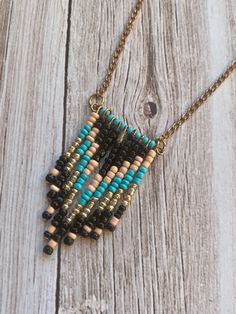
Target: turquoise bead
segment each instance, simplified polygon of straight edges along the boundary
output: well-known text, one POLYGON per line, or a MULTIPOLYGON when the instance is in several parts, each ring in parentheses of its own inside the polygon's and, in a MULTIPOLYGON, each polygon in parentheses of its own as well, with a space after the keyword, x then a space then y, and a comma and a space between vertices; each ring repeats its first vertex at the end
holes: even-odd
POLYGON ((83 193, 84 194, 80 197, 83 199, 87 202, 91 199, 90 198, 87 194, 83 193))
POLYGON ((80 165, 83 165, 81 166, 86 167, 88 163, 89 162, 83 159, 80 161, 80 165))
POLYGON ((117 189, 118 189, 119 185, 118 183, 117 185, 117 183, 113 181, 111 184, 111 186, 112 186, 117 189))
POLYGON ((126 174, 124 178, 126 180, 129 182, 131 182, 133 178, 133 177, 127 174, 126 174))
POLYGON ((106 189, 108 185, 106 182, 102 181, 100 184, 100 186, 101 186, 106 189))
POLYGON ((104 193, 105 192, 105 188, 104 188, 101 186, 100 185, 97 189, 97 191, 102 192, 100 193, 104 193))
POLYGON ((84 141, 86 142, 82 143, 88 147, 92 146, 91 145, 91 141, 87 140, 84 141))
POLYGON ((120 188, 124 189, 122 190, 127 190, 128 188, 126 184, 122 183, 121 182, 120 188))
POLYGON ((147 173, 148 171, 148 169, 146 167, 142 166, 141 165, 138 171, 143 173, 147 173))
POLYGON ((136 131, 135 138, 138 139, 140 138, 142 134, 138 131, 137 133, 136 131))
POLYGON ((109 114, 108 117, 108 121, 111 121, 115 116, 113 114, 109 114))
POLYGON ((135 177, 138 178, 142 179, 145 175, 146 174, 142 172, 138 172, 135 177))
POLYGON ((87 155, 84 155, 83 158, 84 160, 89 161, 90 161, 91 158, 87 155))
POLYGON ((122 180, 122 184, 124 184, 128 186, 130 182, 128 180, 124 179, 122 180))
POLYGON ((76 182, 82 185, 84 184, 85 180, 81 179, 83 178, 78 178, 76 182))
POLYGON ((82 127, 81 133, 85 135, 86 136, 87 136, 89 132, 85 129, 83 128, 82 127))
POLYGON ((128 127, 127 133, 130 134, 134 131, 134 128, 132 127, 128 127))
POLYGON ((80 172, 82 172, 84 168, 83 166, 79 164, 79 165, 76 166, 75 169, 80 172))
POLYGON ((110 190, 113 194, 114 193, 116 192, 116 188, 114 186, 110 185, 109 188, 109 192, 110 190))
POLYGON ((123 130, 124 130, 127 125, 126 123, 122 122, 120 126, 120 129, 123 130))
POLYGON ((100 107, 99 114, 101 114, 101 115, 105 113, 106 109, 102 107, 101 109, 100 107))
POLYGON ((87 189, 87 191, 86 189, 84 193, 90 197, 91 198, 93 194, 90 190, 87 189))
POLYGON ((127 174, 131 175, 129 176, 134 176, 135 173, 134 170, 130 169, 127 171, 127 174))
POLYGON ((120 119, 116 118, 113 122, 113 124, 117 126, 120 122, 120 119))
POLYGON ((90 127, 87 123, 84 127, 84 130, 85 128, 88 132, 91 131, 91 125, 90 127))
POLYGON ((81 132, 80 132, 78 136, 79 138, 83 139, 87 136, 81 132))
POLYGON ((117 177, 116 176, 113 180, 113 182, 118 183, 116 184, 120 184, 122 180, 121 178, 117 177))
POLYGON ((144 136, 143 139, 143 144, 147 144, 149 140, 148 137, 144 136))
POLYGON ((87 151, 87 149, 88 149, 86 145, 82 144, 80 147, 80 149, 84 150, 82 151, 87 151))
POLYGON ((100 191, 96 190, 94 194, 95 197, 99 198, 103 195, 102 194, 100 191))
POLYGON ((87 202, 86 201, 85 199, 81 198, 80 197, 79 203, 80 205, 85 206, 87 202))
POLYGON ((77 148, 76 150, 76 154, 77 152, 81 157, 84 153, 84 152, 81 148, 77 148))
POLYGON ((140 178, 135 177, 133 180, 134 183, 138 185, 140 184, 141 180, 140 178))
POLYGON ((156 143, 153 139, 149 144, 149 148, 152 149, 155 147, 156 143))
POLYGON ((76 182, 74 185, 74 188, 77 190, 81 190, 82 189, 82 185, 76 182))
POLYGON ((80 176, 82 179, 87 180, 88 176, 89 175, 87 175, 84 173, 83 172, 80 176))

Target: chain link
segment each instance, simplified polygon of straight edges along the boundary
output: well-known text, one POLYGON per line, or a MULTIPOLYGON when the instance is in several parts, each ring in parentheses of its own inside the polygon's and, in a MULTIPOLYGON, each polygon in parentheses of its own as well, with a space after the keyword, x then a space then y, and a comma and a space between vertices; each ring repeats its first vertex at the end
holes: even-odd
POLYGON ((204 92, 180 118, 180 119, 175 122, 161 137, 157 139, 157 142, 167 141, 184 123, 192 117, 192 116, 207 100, 222 84, 233 72, 236 68, 236 60, 234 60, 230 66, 226 69, 214 83, 207 89, 204 92))
POLYGON ((117 66, 120 56, 123 51, 128 37, 133 27, 135 21, 138 15, 141 10, 144 0, 138 0, 132 12, 131 13, 129 20, 120 38, 120 40, 116 49, 114 53, 110 64, 109 65, 108 71, 106 76, 101 86, 98 90, 96 94, 98 96, 103 97, 104 94, 108 88, 111 82, 113 75, 114 71, 116 70, 117 66))

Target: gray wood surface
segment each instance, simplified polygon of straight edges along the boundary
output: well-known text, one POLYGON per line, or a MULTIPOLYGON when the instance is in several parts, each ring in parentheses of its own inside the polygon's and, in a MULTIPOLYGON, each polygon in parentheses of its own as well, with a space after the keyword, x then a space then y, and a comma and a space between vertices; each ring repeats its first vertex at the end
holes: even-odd
MULTIPOLYGON (((236 199, 236 75, 232 76, 195 116, 168 143, 167 154, 156 161, 121 223, 114 234, 107 233, 98 243, 80 238, 71 248, 63 247, 51 257, 42 255, 44 222, 39 218, 47 203, 45 197, 47 189, 44 177, 64 148, 68 146, 89 113, 87 102, 89 96, 93 94, 105 75, 109 60, 135 1, 55 0, 28 1, 0 0, 0 217, 0 314, 104 313, 129 314, 143 313, 187 314, 236 313, 236 251, 235 247, 236 199)), ((152 137, 159 136, 222 71, 236 55, 236 4, 235 0, 161 1, 147 0, 143 11, 128 42, 106 98, 106 104, 117 114, 152 137)))

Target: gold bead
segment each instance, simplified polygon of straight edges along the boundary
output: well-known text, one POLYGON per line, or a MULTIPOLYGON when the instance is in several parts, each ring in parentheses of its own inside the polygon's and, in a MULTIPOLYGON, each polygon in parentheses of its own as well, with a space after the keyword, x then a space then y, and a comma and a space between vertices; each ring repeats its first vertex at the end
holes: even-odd
POLYGON ((77 181, 77 176, 73 175, 70 180, 71 182, 75 183, 76 179, 77 181))
POLYGON ((71 164, 74 165, 76 164, 77 160, 75 158, 71 158, 70 161, 71 164))
POLYGON ((71 171, 71 168, 67 166, 66 165, 65 170, 70 171, 71 171))
POLYGON ((63 204, 62 207, 62 208, 66 210, 70 207, 66 204, 63 204))
POLYGON ((129 205, 129 202, 125 200, 123 200, 122 204, 126 207, 129 205))
POLYGON ((84 219, 88 218, 87 217, 86 213, 82 212, 81 214, 80 212, 80 216, 84 219))
POLYGON ((76 153, 73 155, 73 157, 77 162, 80 158, 80 155, 76 153))
POLYGON ((64 188, 65 189, 68 191, 70 191, 70 187, 67 183, 66 185, 65 183, 64 188))
POLYGON ((67 159, 68 158, 72 155, 68 152, 65 152, 64 155, 67 159))
POLYGON ((115 206, 109 205, 105 208, 109 211, 113 211, 114 207, 115 206))
POLYGON ((99 203, 99 206, 103 208, 107 205, 107 203, 103 201, 99 203))
POLYGON ((113 198, 117 200, 119 200, 121 197, 121 195, 117 193, 116 193, 113 198))
POLYGON ((110 202, 110 205, 114 207, 117 203, 118 201, 116 199, 112 199, 110 202))
POLYGON ((74 202, 72 200, 68 199, 65 201, 66 204, 70 205, 74 202))
POLYGON ((88 216, 90 213, 90 209, 85 207, 84 210, 84 211, 88 216))
POLYGON ((67 167, 71 169, 73 168, 73 164, 70 162, 68 162, 67 167))
POLYGON ((73 145, 69 147, 68 152, 73 153, 75 151, 75 147, 73 145))
POLYGON ((77 190, 73 188, 73 189, 70 191, 76 195, 78 192, 77 190))

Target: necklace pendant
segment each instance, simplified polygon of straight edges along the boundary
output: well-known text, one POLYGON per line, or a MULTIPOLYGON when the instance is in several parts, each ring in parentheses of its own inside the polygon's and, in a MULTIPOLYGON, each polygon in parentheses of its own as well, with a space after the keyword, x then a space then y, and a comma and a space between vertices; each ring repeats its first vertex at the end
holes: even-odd
POLYGON ((48 242, 44 249, 45 254, 51 255, 59 242, 63 241, 66 245, 72 245, 78 236, 88 237, 98 240, 105 230, 114 231, 142 180, 156 155, 156 142, 145 136, 116 117, 103 107, 99 107, 98 112, 92 112, 87 121, 70 147, 57 161, 55 166, 47 176, 46 179, 50 185, 50 190, 47 195, 49 202, 49 207, 41 214, 45 220, 51 220, 50 224, 44 235, 48 242), (89 178, 90 183, 84 187, 89 178), (99 170, 95 171, 100 166, 99 170))

